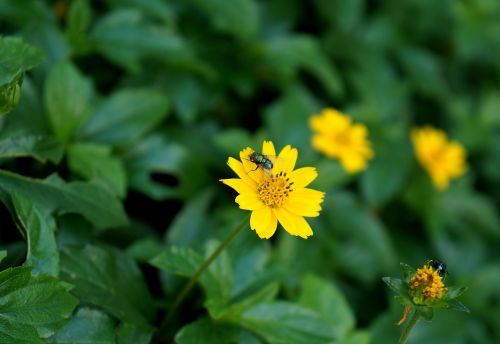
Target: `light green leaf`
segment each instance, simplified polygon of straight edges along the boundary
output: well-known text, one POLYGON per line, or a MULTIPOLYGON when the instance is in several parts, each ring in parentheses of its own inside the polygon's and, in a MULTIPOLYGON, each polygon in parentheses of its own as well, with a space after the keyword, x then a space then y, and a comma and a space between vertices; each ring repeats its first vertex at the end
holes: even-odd
POLYGON ((157 125, 161 120, 165 118, 168 114, 170 104, 165 95, 157 91, 145 89, 130 89, 119 91, 109 97, 98 106, 86 124, 80 131, 78 136, 84 140, 120 146, 126 146, 131 144, 157 125))
POLYGON ((26 135, 28 136, 7 137, 3 139, 0 139, 0 158, 21 157, 25 157, 27 156, 32 157, 41 162, 44 163, 48 160, 57 163, 60 161, 63 155, 63 149, 59 142, 50 136, 32 135, 26 135))
POLYGON ((234 0, 230 1, 218 0, 189 0, 208 15, 214 27, 222 32, 224 32, 232 34, 243 39, 248 38, 256 34, 258 26, 258 10, 256 2, 251 0, 234 0))
POLYGON ((82 215, 96 226, 100 228, 117 227, 127 224, 127 218, 122 206, 114 196, 98 184, 86 182, 76 182, 66 183, 62 181, 51 178, 44 180, 33 179, 2 170, 0 170, 0 199, 7 204, 11 203, 9 194, 16 192, 21 196, 30 199, 35 207, 37 207, 42 213, 47 214, 54 212, 63 213, 77 213, 82 215))
POLYGON ((90 109, 89 105, 93 92, 93 87, 90 81, 82 75, 78 69, 70 61, 62 61, 52 68, 47 77, 45 87, 45 101, 50 122, 55 136, 61 141, 65 143, 71 140, 75 131, 84 123, 90 114, 90 109))
POLYGON ((470 311, 465 305, 460 302, 455 300, 452 300, 448 302, 448 308, 452 310, 461 311, 461 312, 470 313, 470 311))
POLYGON ((189 64, 193 63, 193 57, 189 47, 180 36, 175 33, 158 26, 154 26, 147 22, 141 12, 130 9, 125 10, 115 10, 104 16, 97 22, 91 34, 91 38, 97 50, 103 54, 113 62, 126 68, 132 72, 139 72, 141 68, 141 61, 147 57, 153 57, 165 61, 189 64))
POLYGON ((1 116, 9 112, 16 107, 20 99, 21 91, 21 87, 23 79, 23 73, 17 78, 11 82, 0 87, 0 116, 1 116))
POLYGON ((148 328, 140 327, 134 324, 126 323, 122 323, 116 328, 117 339, 116 344, 150 344, 153 333, 152 328, 148 328))
POLYGON ((457 298, 461 295, 466 291, 467 291, 468 287, 455 287, 451 286, 453 287, 447 287, 447 291, 444 297, 445 300, 452 300, 457 298))
POLYGON ((92 180, 96 179, 101 180, 109 187, 111 191, 120 197, 124 198, 126 191, 126 173, 122 162, 119 158, 112 156, 111 147, 107 146, 88 143, 75 143, 68 147, 67 151, 68 163, 69 167, 72 171, 88 180, 92 180))
POLYGON ((330 326, 331 332, 336 339, 344 339, 347 333, 354 329, 355 323, 354 315, 347 301, 340 291, 335 285, 312 275, 307 275, 302 282, 302 291, 298 303, 307 308, 315 311, 321 316, 322 320, 330 326))
POLYGON ((115 325, 114 321, 110 316, 103 312, 98 310, 86 307, 82 307, 71 317, 69 322, 55 334, 48 339, 48 343, 61 344, 115 344, 115 325))
POLYGON ((434 315, 434 311, 432 307, 420 306, 415 306, 417 307, 416 311, 420 313, 426 320, 432 320, 432 319, 434 315))
POLYGON ((26 71, 40 64, 43 60, 43 53, 37 48, 27 43, 20 37, 0 37, 0 86, 3 86, 12 82, 19 77, 26 71))
POLYGON ((12 195, 12 201, 17 214, 18 222, 26 235, 28 244, 28 249, 26 263, 33 267, 33 273, 42 272, 57 277, 59 273, 59 256, 56 244, 54 232, 56 228, 55 221, 50 215, 41 213, 33 204, 30 199, 15 193, 12 195))
POLYGON ((1 263, 3 259, 7 256, 7 251, 5 250, 0 250, 0 263, 1 263))
MULTIPOLYGON (((226 252, 222 252, 220 255, 200 277, 200 283, 206 295, 205 305, 212 317, 217 318, 223 316, 225 308, 231 297, 232 279, 232 271, 229 258, 226 252)), ((206 259, 204 257, 188 247, 171 247, 161 253, 150 261, 151 264, 165 271, 177 274, 186 277, 190 277, 196 273, 206 259)), ((210 242, 207 246, 206 258, 216 247, 216 242, 210 242)))
POLYGON ((158 239, 148 237, 143 239, 136 240, 132 245, 127 248, 127 254, 135 259, 140 262, 147 262, 154 257, 161 253, 164 248, 158 239))
POLYGON ((245 298, 241 301, 232 304, 226 309, 224 313, 223 318, 230 320, 235 317, 239 315, 246 310, 260 303, 267 303, 273 301, 278 293, 279 289, 279 284, 274 282, 265 286, 255 293, 245 298))
POLYGON ((402 271, 404 279, 407 281, 414 275, 416 270, 408 264, 400 262, 400 267, 402 271))
POLYGON ((91 9, 88 0, 78 0, 70 2, 66 18, 66 36, 76 50, 85 52, 88 48, 87 33, 92 17, 91 9))
POLYGON ((162 20, 167 24, 175 24, 174 21, 175 20, 174 5, 171 3, 167 3, 160 0, 151 0, 147 1, 137 0, 105 0, 111 6, 118 8, 120 7, 133 8, 137 9, 150 16, 158 18, 162 20))
POLYGON ((112 248, 105 249, 95 246, 88 245, 83 248, 64 249, 61 253, 61 278, 76 287, 71 291, 81 300, 102 308, 119 319, 141 325, 146 326, 153 315, 154 310, 151 296, 148 290, 141 272, 133 259, 116 249, 112 248))
POLYGON ((396 278, 388 277, 383 277, 382 280, 395 292, 399 295, 404 293, 404 284, 402 280, 396 278))
POLYGON ((77 299, 70 295, 66 286, 54 278, 40 274, 32 277, 30 267, 26 266, 6 269, 0 273, 0 342, 5 344, 32 343, 45 343, 39 337, 45 338, 51 335, 62 326, 78 303, 77 299))
POLYGON ((247 332, 235 326, 227 324, 213 322, 209 319, 201 319, 187 325, 182 328, 175 336, 175 342, 179 344, 203 344, 226 343, 262 344, 262 342, 247 332))
POLYGON ((267 342, 272 344, 276 343, 313 344, 323 344, 334 340, 330 327, 324 323, 318 314, 292 303, 291 302, 276 302, 259 304, 243 313, 238 317, 231 319, 231 321, 257 334, 267 342))

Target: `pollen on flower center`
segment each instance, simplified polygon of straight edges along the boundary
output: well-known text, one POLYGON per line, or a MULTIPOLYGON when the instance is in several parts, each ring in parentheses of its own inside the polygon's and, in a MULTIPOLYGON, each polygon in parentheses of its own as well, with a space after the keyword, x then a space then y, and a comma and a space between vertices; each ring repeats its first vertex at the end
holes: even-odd
POLYGON ((438 300, 443 296, 447 289, 444 285, 443 279, 438 272, 434 270, 431 266, 427 265, 423 267, 418 269, 414 275, 410 280, 409 286, 412 294, 417 297, 413 300, 420 300, 416 303, 426 303, 426 301, 430 301, 430 302, 438 300))
POLYGON ((272 178, 267 178, 262 182, 258 186, 257 191, 262 202, 267 206, 273 208, 278 208, 283 206, 289 195, 289 193, 293 191, 292 187, 293 183, 288 176, 286 172, 280 172, 272 178))

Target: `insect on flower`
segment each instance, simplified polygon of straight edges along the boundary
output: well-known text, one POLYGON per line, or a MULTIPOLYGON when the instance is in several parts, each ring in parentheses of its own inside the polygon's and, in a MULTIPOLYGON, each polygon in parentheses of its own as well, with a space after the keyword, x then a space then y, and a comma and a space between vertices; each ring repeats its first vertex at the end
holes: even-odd
POLYGON ((426 262, 426 265, 430 265, 441 277, 445 277, 447 274, 448 273, 446 264, 434 259, 435 260, 430 260, 426 262))
POLYGON ((252 152, 248 157, 249 160, 256 165, 255 169, 253 171, 260 169, 266 173, 272 180, 273 178, 272 170, 274 165, 271 159, 267 156, 260 153, 254 152, 252 152))

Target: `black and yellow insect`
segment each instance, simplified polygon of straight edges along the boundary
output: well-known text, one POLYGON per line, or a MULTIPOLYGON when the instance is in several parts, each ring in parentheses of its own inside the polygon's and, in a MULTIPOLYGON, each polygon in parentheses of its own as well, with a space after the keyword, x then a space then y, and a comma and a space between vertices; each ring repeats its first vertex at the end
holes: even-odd
POLYGON ((267 156, 256 152, 252 152, 248 157, 249 160, 256 165, 254 171, 260 168, 262 170, 272 178, 273 178, 272 171, 274 165, 271 159, 267 156))

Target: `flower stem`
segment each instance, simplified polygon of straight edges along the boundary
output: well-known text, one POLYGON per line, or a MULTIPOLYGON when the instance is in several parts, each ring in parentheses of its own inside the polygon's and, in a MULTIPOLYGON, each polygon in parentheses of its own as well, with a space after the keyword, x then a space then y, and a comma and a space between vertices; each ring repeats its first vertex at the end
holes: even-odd
POLYGON ((398 344, 405 344, 413 328, 416 324, 418 321, 420 317, 420 314, 417 309, 410 320, 408 324, 404 330, 399 340, 398 344))
POLYGON ((161 324, 157 333, 156 337, 161 338, 164 334, 167 328, 168 323, 178 307, 182 302, 192 288, 198 281, 202 275, 209 267, 212 263, 220 254, 246 226, 248 222, 248 216, 243 219, 243 220, 229 235, 218 247, 206 260, 200 267, 183 288, 176 297, 170 306, 161 324))

